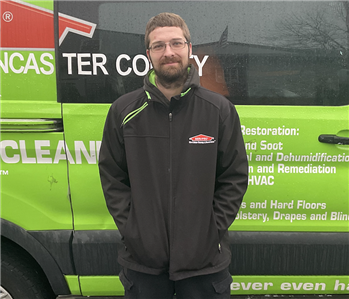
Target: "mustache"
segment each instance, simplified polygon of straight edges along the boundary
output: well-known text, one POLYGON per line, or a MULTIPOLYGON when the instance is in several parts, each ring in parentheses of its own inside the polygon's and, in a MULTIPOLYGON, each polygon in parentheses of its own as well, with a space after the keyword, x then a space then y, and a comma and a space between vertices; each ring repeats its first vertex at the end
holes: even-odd
POLYGON ((163 58, 160 62, 161 64, 174 63, 174 62, 181 63, 181 60, 180 59, 172 58, 163 58))

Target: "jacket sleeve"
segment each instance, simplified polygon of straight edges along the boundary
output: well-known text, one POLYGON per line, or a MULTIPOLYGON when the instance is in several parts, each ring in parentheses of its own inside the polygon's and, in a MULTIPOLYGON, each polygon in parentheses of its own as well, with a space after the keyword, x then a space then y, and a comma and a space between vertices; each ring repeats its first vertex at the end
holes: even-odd
POLYGON ((248 182, 248 165, 244 142, 242 136, 240 121, 234 106, 231 104, 229 114, 221 121, 219 136, 216 177, 215 185, 214 204, 213 208, 215 213, 217 226, 219 231, 219 237, 222 239, 227 230, 234 220, 237 214, 247 188, 248 182))
POLYGON ((102 142, 99 155, 99 170, 102 187, 107 207, 115 222, 122 236, 123 234, 130 209, 131 195, 130 183, 128 175, 123 136, 121 125, 120 116, 114 104, 113 104, 110 109, 107 116, 104 128, 102 142))

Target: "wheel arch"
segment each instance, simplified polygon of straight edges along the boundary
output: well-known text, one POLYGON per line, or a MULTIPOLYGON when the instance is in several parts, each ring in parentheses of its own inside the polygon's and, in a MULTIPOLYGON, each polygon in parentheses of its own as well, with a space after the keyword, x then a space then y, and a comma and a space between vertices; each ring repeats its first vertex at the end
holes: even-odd
POLYGON ((63 273, 61 269, 54 258, 47 249, 44 245, 35 238, 27 231, 15 224, 11 222, 1 218, 1 237, 5 238, 29 254, 33 259, 37 265, 41 268, 48 280, 54 293, 58 295, 66 295, 70 294, 70 290, 66 281, 63 273))

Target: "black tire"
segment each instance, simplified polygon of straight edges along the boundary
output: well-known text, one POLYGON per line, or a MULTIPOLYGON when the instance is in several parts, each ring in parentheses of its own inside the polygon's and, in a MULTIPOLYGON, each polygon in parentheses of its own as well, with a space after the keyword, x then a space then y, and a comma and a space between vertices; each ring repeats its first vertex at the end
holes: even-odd
POLYGON ((18 299, 52 299, 56 298, 44 274, 39 266, 35 262, 26 252, 7 242, 2 242, 1 263, 1 287, 3 292, 0 295, 7 299, 7 298, 18 299), (9 296, 5 296, 6 292, 7 292, 9 296))

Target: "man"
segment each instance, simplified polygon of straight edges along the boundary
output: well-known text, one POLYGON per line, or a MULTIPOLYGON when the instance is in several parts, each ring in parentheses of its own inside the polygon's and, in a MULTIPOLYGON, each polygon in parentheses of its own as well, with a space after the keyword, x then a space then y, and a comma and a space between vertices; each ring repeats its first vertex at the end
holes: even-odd
POLYGON ((248 175, 247 159, 238 116, 234 107, 226 98, 199 86, 199 77, 196 69, 188 63, 192 52, 189 29, 181 17, 171 13, 163 13, 151 18, 146 27, 145 40, 147 55, 153 66, 144 80, 144 87, 121 97, 112 104, 106 120, 99 160, 100 175, 107 206, 122 236, 125 246, 119 251, 118 262, 124 267, 119 277, 124 286, 126 298, 164 299, 173 297, 174 292, 178 299, 200 298, 229 298, 232 279, 228 271, 231 255, 229 247, 227 230, 235 218, 247 187, 248 175))

